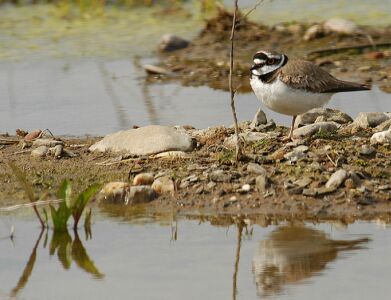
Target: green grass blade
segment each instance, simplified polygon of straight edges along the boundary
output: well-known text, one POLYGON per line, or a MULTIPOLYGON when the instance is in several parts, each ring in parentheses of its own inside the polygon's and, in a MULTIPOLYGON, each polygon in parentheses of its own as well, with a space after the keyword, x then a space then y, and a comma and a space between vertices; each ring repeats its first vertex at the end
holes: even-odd
POLYGON ((76 200, 73 204, 72 209, 71 207, 73 217, 74 219, 74 229, 77 229, 77 226, 81 216, 85 208, 88 203, 97 192, 100 189, 101 185, 99 184, 94 184, 79 194, 78 198, 76 200))

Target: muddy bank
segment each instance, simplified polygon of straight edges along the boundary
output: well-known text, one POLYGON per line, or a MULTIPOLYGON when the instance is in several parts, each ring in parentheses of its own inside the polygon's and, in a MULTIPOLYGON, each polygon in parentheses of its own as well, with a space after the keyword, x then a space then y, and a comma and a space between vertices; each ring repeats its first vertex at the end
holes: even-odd
MULTIPOLYGON (((300 58, 313 61, 340 79, 365 82, 380 86, 383 91, 391 92, 391 71, 390 67, 391 59, 391 26, 382 27, 358 26, 350 23, 334 24, 332 30, 324 29, 324 24, 286 23, 269 26, 255 23, 242 19, 238 25, 235 43, 235 80, 240 92, 249 92, 249 69, 251 65, 253 53, 261 49, 272 49, 286 54, 290 57, 300 58)), ((229 60, 229 37, 231 28, 232 14, 224 9, 219 9, 217 16, 207 21, 204 28, 196 38, 192 40, 189 47, 159 56, 160 65, 170 72, 170 75, 150 76, 149 80, 154 82, 176 80, 185 85, 194 86, 206 85, 213 88, 227 90, 228 86, 229 60)))
MULTIPOLYGON (((0 179, 1 183, 0 197, 2 206, 27 201, 23 190, 7 164, 12 162, 21 168, 33 186, 40 199, 53 199, 62 179, 71 179, 73 188, 76 192, 93 183, 132 182, 138 174, 151 173, 153 182, 157 178, 169 178, 158 187, 159 196, 147 205, 148 209, 159 211, 171 210, 225 214, 235 214, 240 213, 269 215, 273 218, 316 219, 353 219, 357 218, 372 219, 383 215, 387 216, 391 211, 391 152, 390 143, 374 143, 373 134, 390 125, 390 119, 375 127, 365 126, 356 119, 353 123, 343 114, 334 111, 331 118, 345 124, 333 122, 313 123, 294 130, 298 138, 289 144, 282 139, 288 132, 288 128, 275 125, 272 121, 262 124, 241 123, 241 137, 244 143, 244 158, 235 166, 233 143, 233 129, 222 126, 200 130, 188 126, 178 129, 194 138, 196 147, 193 151, 179 155, 158 157, 151 155, 135 156, 89 152, 89 147, 99 138, 86 138, 82 139, 62 138, 65 147, 73 155, 55 158, 53 154, 40 155, 32 154, 36 149, 29 148, 21 149, 23 138, 15 136, 2 136, 2 145, 0 151, 0 179), (336 128, 320 130, 304 136, 299 136, 305 130, 326 123, 339 124, 336 128)), ((127 209, 120 200, 119 210, 125 213, 127 209)))

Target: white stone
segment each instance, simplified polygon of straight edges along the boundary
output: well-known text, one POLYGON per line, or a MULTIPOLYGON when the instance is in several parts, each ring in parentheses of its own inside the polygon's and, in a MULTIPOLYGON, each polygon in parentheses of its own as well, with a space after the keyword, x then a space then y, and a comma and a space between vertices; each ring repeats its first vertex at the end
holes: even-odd
POLYGON ((250 128, 254 128, 260 125, 266 124, 267 123, 267 119, 265 114, 263 110, 259 109, 258 110, 255 115, 251 124, 250 123, 250 128))
POLYGON ((362 128, 375 127, 386 121, 390 119, 390 116, 384 113, 378 112, 360 112, 353 122, 353 124, 362 128))
POLYGON ((307 41, 312 40, 321 36, 324 34, 324 30, 322 25, 318 24, 316 24, 308 28, 303 37, 303 40, 307 41))
POLYGON ((149 126, 143 127, 136 129, 132 129, 121 131, 107 135, 100 141, 96 143, 89 148, 90 151, 109 152, 109 151, 114 152, 126 153, 134 155, 149 155, 169 151, 193 151, 194 145, 192 138, 187 134, 183 132, 179 132, 170 127, 157 125, 151 125, 149 126))
POLYGON ((187 153, 183 151, 166 151, 168 152, 164 152, 154 155, 153 158, 157 158, 172 159, 180 159, 187 158, 189 157, 187 153))
POLYGON ((309 137, 320 131, 331 132, 336 131, 341 125, 335 122, 318 122, 320 123, 316 123, 308 125, 298 128, 293 131, 293 138, 299 138, 297 139, 309 137))
POLYGON ((46 146, 40 146, 36 148, 37 149, 32 150, 31 155, 37 157, 44 157, 48 152, 49 148, 46 146))
POLYGON ((360 31, 357 25, 354 23, 348 20, 340 18, 331 18, 326 21, 323 25, 324 28, 326 32, 334 32, 336 33, 349 35, 354 34, 360 31))
POLYGON ((370 140, 371 144, 381 144, 390 143, 391 145, 391 129, 388 129, 390 130, 380 132, 373 134, 370 140))
POLYGON ((52 139, 40 138, 35 140, 34 140, 32 145, 36 147, 42 146, 53 147, 60 144, 60 145, 64 145, 64 143, 65 142, 52 139))
POLYGON ((340 169, 335 172, 334 172, 327 182, 325 186, 327 188, 331 188, 335 189, 339 187, 345 180, 347 178, 348 174, 345 170, 341 169, 340 169))
POLYGON ((245 184, 241 187, 242 191, 247 192, 249 192, 251 190, 251 186, 249 184, 245 184))

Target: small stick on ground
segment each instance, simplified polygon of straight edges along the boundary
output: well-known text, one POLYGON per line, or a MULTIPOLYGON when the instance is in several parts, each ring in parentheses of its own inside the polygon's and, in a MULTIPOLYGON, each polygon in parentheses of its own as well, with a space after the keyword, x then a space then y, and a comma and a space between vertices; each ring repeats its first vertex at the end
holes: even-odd
POLYGON ((238 162, 241 152, 239 136, 239 130, 236 112, 235 105, 235 92, 236 92, 233 87, 233 71, 234 49, 234 41, 235 31, 237 23, 238 1, 239 0, 235 0, 234 3, 234 12, 233 17, 231 34, 230 39, 231 43, 230 54, 230 63, 229 82, 229 86, 231 101, 231 108, 233 116, 235 126, 236 144, 236 152, 235 154, 236 162, 238 162))

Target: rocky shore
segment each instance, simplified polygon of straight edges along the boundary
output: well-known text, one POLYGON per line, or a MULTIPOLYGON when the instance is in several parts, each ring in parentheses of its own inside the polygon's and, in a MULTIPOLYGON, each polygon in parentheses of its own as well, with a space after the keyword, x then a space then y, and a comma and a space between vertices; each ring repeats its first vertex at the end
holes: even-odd
POLYGON ((150 126, 118 132, 102 138, 59 138, 40 131, 26 132, 18 131, 19 136, 2 135, 0 139, 0 179, 2 186, 0 197, 2 205, 26 201, 23 190, 19 185, 6 162, 12 162, 21 168, 41 199, 52 199, 62 179, 71 179, 75 189, 80 190, 95 182, 105 184, 97 198, 98 203, 116 203, 129 206, 144 203, 151 209, 202 212, 261 214, 299 219, 330 219, 349 220, 358 218, 371 219, 380 217, 388 219, 391 211, 391 113, 360 113, 355 120, 341 111, 321 108, 310 111, 298 117, 293 141, 288 143, 282 140, 289 128, 278 126, 259 109, 253 120, 240 123, 240 135, 244 156, 237 164, 234 159, 234 129, 222 126, 204 129, 196 129, 191 126, 150 126))

